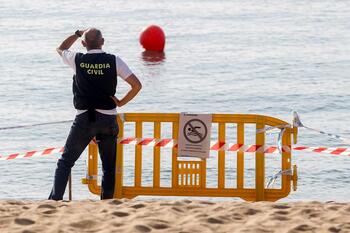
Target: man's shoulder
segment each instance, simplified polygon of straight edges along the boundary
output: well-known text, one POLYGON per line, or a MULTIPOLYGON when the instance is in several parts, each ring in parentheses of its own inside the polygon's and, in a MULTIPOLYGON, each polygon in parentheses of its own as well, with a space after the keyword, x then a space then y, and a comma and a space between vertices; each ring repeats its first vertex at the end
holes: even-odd
POLYGON ((106 55, 112 57, 116 58, 117 57, 118 57, 116 54, 110 53, 105 52, 106 55))
POLYGON ((70 50, 63 50, 61 56, 63 60, 64 63, 70 65, 72 68, 74 65, 76 56, 76 52, 74 52, 70 50))
POLYGON ((78 54, 90 56, 102 56, 115 57, 119 57, 115 54, 106 52, 94 53, 90 53, 86 52, 88 53, 82 53, 78 52, 75 54, 78 54))
POLYGON ((117 59, 117 56, 114 54, 105 52, 103 53, 102 53, 105 58, 113 62, 114 60, 114 64, 117 59))
POLYGON ((77 52, 67 49, 66 49, 62 51, 62 53, 69 54, 77 54, 77 52))

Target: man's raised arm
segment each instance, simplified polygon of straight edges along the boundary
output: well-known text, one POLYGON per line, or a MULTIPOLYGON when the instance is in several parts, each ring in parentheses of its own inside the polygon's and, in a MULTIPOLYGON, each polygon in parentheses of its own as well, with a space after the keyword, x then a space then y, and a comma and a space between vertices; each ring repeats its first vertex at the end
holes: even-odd
POLYGON ((65 50, 69 49, 76 40, 83 35, 86 30, 77 30, 74 34, 66 38, 60 45, 56 50, 60 56, 62 56, 62 52, 65 50))

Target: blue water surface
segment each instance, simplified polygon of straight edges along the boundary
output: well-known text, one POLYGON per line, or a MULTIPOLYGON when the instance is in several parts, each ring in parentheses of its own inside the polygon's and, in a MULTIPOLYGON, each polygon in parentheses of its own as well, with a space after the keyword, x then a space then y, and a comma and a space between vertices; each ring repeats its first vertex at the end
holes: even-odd
MULTIPOLYGON (((88 1, 0 0, 0 127, 73 119, 75 114, 71 94, 72 71, 62 63, 55 50, 61 41, 76 30, 94 26, 102 30, 106 42, 104 49, 109 52, 118 54, 130 67, 143 83, 143 89, 135 100, 118 111, 122 112, 185 112, 265 114, 291 122, 291 110, 297 110, 306 125, 350 138, 350 78, 350 1, 264 0, 197 0, 153 1, 118 1, 114 0, 88 1), (138 42, 139 34, 143 26, 157 24, 163 28, 167 36, 165 56, 160 62, 149 61, 138 42)), ((335 156, 303 152, 294 152, 292 161, 299 169, 299 188, 283 201, 297 200, 350 201, 350 156, 335 156)), ((11 161, 0 161, 0 199, 45 199, 50 192, 57 155, 44 158, 22 159, 11 161)), ((68 123, 55 125, 4 131, 0 131, 0 154, 2 155, 63 145, 70 127, 68 123)), ((337 147, 350 147, 342 142, 301 128, 299 135, 299 145, 337 147)), ((73 169, 74 199, 99 198, 88 193, 87 187, 80 184, 80 179, 85 176, 85 164, 86 152, 73 169)), ((129 87, 120 79, 117 96, 122 97, 129 87)), ((132 174, 132 154, 128 155, 125 173, 132 174)), ((152 161, 145 159, 143 167, 147 173, 152 166, 152 161)), ((267 164, 267 176, 279 171, 267 164)), ((85 51, 78 41, 71 49, 78 51, 85 51)), ((247 175, 254 176, 251 163, 247 168, 247 175)), ((207 182, 215 187, 215 176, 207 182)), ((214 165, 208 170, 215 175, 214 165)), ((166 174, 161 182, 168 182, 166 174)), ((143 181, 152 181, 148 175, 143 181)), ((211 161, 215 164, 215 154, 211 161)), ((165 163, 170 158, 164 157, 165 163)))

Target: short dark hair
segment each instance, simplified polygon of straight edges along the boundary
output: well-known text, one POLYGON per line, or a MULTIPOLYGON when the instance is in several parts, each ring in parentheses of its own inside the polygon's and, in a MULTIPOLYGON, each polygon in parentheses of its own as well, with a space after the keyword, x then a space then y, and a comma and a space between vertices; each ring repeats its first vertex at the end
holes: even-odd
POLYGON ((85 41, 87 45, 90 49, 95 49, 100 47, 99 41, 102 37, 102 34, 100 30, 96 29, 95 28, 96 33, 94 37, 90 38, 89 39, 88 34, 85 34, 85 41))

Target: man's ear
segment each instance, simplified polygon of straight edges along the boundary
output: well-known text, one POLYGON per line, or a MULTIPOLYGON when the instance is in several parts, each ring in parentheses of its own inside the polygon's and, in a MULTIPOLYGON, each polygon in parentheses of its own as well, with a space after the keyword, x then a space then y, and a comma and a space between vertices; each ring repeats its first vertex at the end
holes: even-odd
POLYGON ((84 47, 88 46, 87 45, 85 41, 83 39, 81 42, 84 47))
POLYGON ((101 46, 104 45, 104 38, 102 38, 101 41, 101 46))

